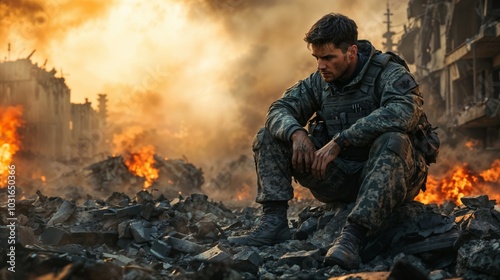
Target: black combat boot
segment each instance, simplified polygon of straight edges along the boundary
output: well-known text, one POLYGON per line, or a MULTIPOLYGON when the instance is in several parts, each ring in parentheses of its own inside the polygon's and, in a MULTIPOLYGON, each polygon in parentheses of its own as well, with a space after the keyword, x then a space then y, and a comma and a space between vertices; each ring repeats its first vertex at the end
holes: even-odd
POLYGON ((333 245, 328 251, 325 256, 324 262, 329 265, 338 265, 344 269, 349 270, 354 269, 358 267, 361 261, 359 253, 361 245, 366 235, 367 231, 365 228, 354 224, 347 224, 343 229, 340 235, 333 244, 333 245))
POLYGON ((287 211, 288 206, 286 201, 279 201, 277 202, 269 202, 263 203, 263 211, 264 213, 259 222, 248 235, 245 235, 237 237, 229 237, 228 240, 231 244, 236 244, 254 246, 273 245, 291 239, 291 233, 288 226, 287 211))

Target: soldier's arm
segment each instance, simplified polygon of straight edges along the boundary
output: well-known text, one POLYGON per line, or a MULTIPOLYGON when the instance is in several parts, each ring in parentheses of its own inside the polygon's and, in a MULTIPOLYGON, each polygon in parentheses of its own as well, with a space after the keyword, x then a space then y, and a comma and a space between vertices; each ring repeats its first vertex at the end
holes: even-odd
POLYGON ((360 119, 348 129, 342 132, 342 136, 352 145, 357 146, 363 146, 368 144, 384 132, 409 132, 416 126, 423 111, 422 107, 423 103, 423 99, 417 84, 411 74, 407 72, 405 68, 391 62, 382 73, 378 81, 378 90, 380 98, 380 107, 367 116, 360 119))
POLYGON ((273 136, 286 141, 290 141, 290 137, 295 131, 300 129, 305 131, 304 127, 315 111, 319 110, 321 94, 321 76, 316 72, 305 79, 298 82, 284 92, 283 96, 272 104, 269 109, 266 118, 266 126, 273 136))

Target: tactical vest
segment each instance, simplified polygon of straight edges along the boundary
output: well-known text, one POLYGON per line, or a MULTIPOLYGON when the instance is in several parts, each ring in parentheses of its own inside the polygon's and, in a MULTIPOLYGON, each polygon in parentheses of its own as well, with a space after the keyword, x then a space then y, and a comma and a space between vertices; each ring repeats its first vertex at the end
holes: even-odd
MULTIPOLYGON (((321 115, 326 125, 329 139, 331 139, 335 134, 347 129, 359 119, 367 116, 376 109, 379 108, 380 98, 376 95, 375 88, 376 79, 392 57, 392 55, 378 52, 368 60, 369 65, 361 81, 356 88, 341 92, 333 92, 327 96, 322 105, 321 112, 316 113, 321 115)), ((339 157, 351 160, 362 161, 367 159, 371 146, 359 147, 351 146, 340 153, 339 157)))

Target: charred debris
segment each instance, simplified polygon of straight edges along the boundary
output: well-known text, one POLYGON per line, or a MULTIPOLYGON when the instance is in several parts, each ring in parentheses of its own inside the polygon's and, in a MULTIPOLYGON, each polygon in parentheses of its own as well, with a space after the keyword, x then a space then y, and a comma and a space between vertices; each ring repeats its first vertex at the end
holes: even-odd
MULTIPOLYGON (((34 197, 17 201, 16 274, 7 271, 6 252, 1 252, 1 279, 92 279, 122 279, 388 279, 401 279, 410 272, 418 279, 498 279, 500 275, 500 208, 485 195, 462 198, 462 205, 457 206, 450 202, 439 205, 425 205, 415 201, 395 211, 385 231, 368 239, 362 252, 363 263, 358 270, 346 271, 337 266, 325 266, 322 261, 330 243, 337 237, 353 204, 317 204, 313 201, 290 201, 289 219, 294 238, 282 244, 261 247, 229 246, 226 237, 248 232, 262 214, 258 208, 229 209, 223 203, 211 201, 207 195, 196 193, 185 196, 168 197, 143 190, 131 197, 121 192, 114 192, 105 199, 88 198, 81 201, 46 196, 39 190, 34 197)), ((6 243, 8 235, 7 206, 4 202, 0 208, 1 227, 1 242, 6 243)), ((3 243, 1 250, 8 247, 3 243)))

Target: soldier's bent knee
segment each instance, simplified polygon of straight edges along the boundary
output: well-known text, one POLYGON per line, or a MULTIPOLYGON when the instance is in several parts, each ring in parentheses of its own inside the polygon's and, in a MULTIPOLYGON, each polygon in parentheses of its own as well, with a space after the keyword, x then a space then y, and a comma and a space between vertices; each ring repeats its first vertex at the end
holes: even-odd
POLYGON ((269 143, 272 136, 270 132, 268 131, 266 127, 261 127, 253 139, 252 148, 254 151, 260 149, 263 143, 269 143))
POLYGON ((395 153, 400 156, 403 160, 407 161, 412 149, 411 143, 409 138, 407 134, 396 132, 388 132, 379 136, 374 142, 371 150, 371 154, 380 154, 383 150, 387 149, 395 153))

